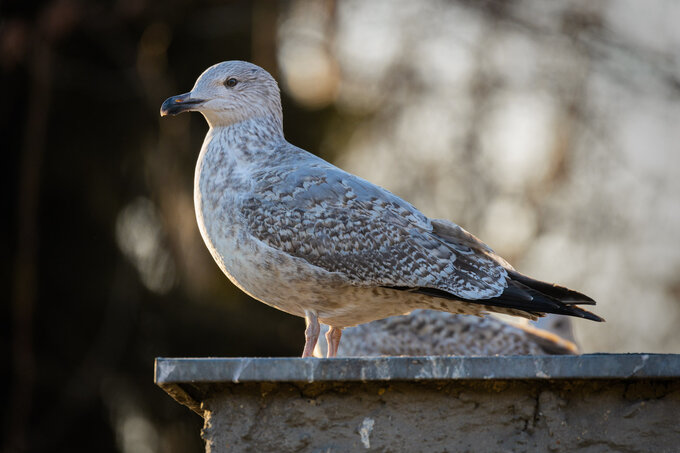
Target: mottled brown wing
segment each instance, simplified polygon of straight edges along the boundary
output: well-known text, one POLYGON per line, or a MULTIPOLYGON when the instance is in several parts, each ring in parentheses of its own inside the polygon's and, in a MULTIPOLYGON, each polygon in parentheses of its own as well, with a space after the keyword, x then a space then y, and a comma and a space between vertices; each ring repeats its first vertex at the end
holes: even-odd
POLYGON ((353 284, 364 286, 386 286, 410 288, 435 288, 466 299, 485 299, 501 294, 506 285, 506 270, 488 254, 484 245, 478 246, 469 239, 457 242, 437 235, 430 220, 411 205, 381 188, 319 160, 313 160, 302 167, 299 163, 269 168, 255 175, 256 193, 242 200, 239 207, 252 235, 270 246, 302 259, 318 267, 344 275, 353 284))

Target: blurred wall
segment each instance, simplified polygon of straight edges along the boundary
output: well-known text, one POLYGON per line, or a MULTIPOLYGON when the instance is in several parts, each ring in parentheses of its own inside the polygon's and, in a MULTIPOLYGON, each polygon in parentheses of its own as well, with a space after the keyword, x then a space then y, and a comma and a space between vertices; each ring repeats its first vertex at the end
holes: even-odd
POLYGON ((562 2, 376 1, 112 1, 49 0, 41 2, 7 1, 0 8, 0 63, 4 100, 0 109, 4 156, 2 242, 4 296, 0 321, 0 348, 7 360, 1 375, 4 402, 2 444, 5 451, 200 451, 199 418, 181 409, 151 383, 154 356, 259 356, 298 355, 303 341, 303 321, 248 299, 221 275, 198 236, 192 205, 193 166, 207 127, 198 114, 160 119, 157 111, 165 97, 188 91, 204 68, 221 60, 244 59, 262 65, 281 81, 286 135, 289 140, 403 196, 431 216, 450 218, 482 238, 523 272, 574 287, 598 299, 597 312, 609 320, 604 325, 577 321, 575 328, 585 351, 680 352, 680 205, 680 54, 680 7, 673 1, 562 2))

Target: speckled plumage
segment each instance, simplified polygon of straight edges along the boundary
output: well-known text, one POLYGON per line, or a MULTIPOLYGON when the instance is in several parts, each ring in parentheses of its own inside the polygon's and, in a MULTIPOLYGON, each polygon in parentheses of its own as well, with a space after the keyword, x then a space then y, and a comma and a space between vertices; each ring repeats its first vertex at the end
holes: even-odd
POLYGON ((287 142, 283 135, 281 106, 277 83, 266 71, 247 62, 224 62, 205 70, 190 93, 169 98, 162 106, 162 115, 199 110, 211 125, 199 155, 195 178, 195 202, 198 225, 207 246, 218 265, 237 286, 260 301, 308 320, 308 342, 318 334, 318 321, 340 329, 424 307, 455 313, 477 314, 492 311, 534 318, 547 311, 598 319, 593 315, 558 299, 558 293, 580 303, 594 303, 587 297, 566 289, 537 282, 522 276, 478 239, 450 221, 429 219, 402 199, 287 142), (545 285, 553 297, 533 288, 534 283, 545 285))
MULTIPOLYGON (((513 324, 491 317, 461 316, 439 311, 425 310, 414 310, 410 315, 391 317, 345 329, 337 355, 341 357, 400 356, 439 356, 444 355, 467 356, 560 354, 575 354, 579 351, 572 338, 566 337, 561 333, 531 325, 513 324)), ((321 356, 326 355, 320 342, 314 355, 321 356)))

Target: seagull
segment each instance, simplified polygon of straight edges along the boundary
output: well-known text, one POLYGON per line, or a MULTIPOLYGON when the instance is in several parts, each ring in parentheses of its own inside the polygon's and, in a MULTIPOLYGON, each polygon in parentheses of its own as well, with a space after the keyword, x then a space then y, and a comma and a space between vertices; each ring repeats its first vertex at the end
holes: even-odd
MULTIPOLYGON (((440 311, 426 310, 414 310, 411 314, 404 316, 395 316, 344 329, 343 340, 338 349, 337 357, 404 356, 479 356, 512 355, 579 354, 578 347, 574 341, 568 318, 557 315, 548 315, 538 321, 548 321, 541 324, 508 323, 494 317, 483 317, 456 315, 440 311)), ((325 355, 323 345, 320 341, 314 351, 317 358, 325 355)), ((322 332, 327 328, 322 325, 322 332)))
POLYGON ((190 92, 165 99, 160 109, 161 117, 191 111, 201 113, 210 125, 197 160, 194 183, 194 201, 198 227, 206 245, 218 266, 237 287, 261 302, 306 320, 305 341, 302 357, 312 357, 320 332, 320 322, 330 327, 326 334, 328 357, 336 357, 343 328, 421 309, 432 309, 457 314, 482 315, 493 312, 535 319, 549 312, 603 322, 600 317, 576 305, 595 305, 594 300, 576 291, 523 276, 485 244, 452 221, 429 218, 407 202, 383 188, 351 174, 290 143, 284 138, 281 99, 277 82, 266 70, 246 61, 227 61, 212 66, 201 74, 190 92))

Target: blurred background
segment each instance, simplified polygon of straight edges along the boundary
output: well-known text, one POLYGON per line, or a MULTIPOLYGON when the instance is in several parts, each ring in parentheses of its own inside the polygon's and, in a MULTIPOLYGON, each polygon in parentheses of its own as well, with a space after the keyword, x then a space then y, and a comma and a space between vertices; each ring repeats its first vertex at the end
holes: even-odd
POLYGON ((203 449, 199 434, 202 420, 153 385, 153 360, 159 356, 296 356, 302 351, 304 321, 249 299, 223 277, 201 241, 195 222, 192 195, 194 166, 207 126, 199 114, 160 119, 159 106, 166 97, 189 91, 200 72, 222 60, 246 59, 266 68, 281 82, 287 140, 402 196, 433 217, 449 218, 476 234, 524 273, 578 289, 598 300, 597 312, 608 320, 604 325, 575 320, 576 335, 585 352, 680 352, 680 80, 680 3, 673 1, 384 1, 50 0, 44 1, 8 0, 0 5, 0 66, 4 100, 0 108, 4 175, 2 179, 2 282, 5 290, 0 313, 2 447, 5 452, 197 452, 203 449))

